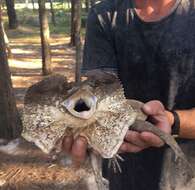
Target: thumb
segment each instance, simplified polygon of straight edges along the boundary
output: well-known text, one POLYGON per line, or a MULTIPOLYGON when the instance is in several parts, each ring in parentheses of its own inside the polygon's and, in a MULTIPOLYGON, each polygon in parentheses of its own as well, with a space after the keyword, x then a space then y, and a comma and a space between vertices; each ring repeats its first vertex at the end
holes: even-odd
POLYGON ((163 114, 164 116, 164 113, 165 109, 163 105, 160 101, 156 100, 151 100, 153 101, 150 101, 144 104, 142 108, 142 110, 145 114, 150 115, 159 115, 163 114))

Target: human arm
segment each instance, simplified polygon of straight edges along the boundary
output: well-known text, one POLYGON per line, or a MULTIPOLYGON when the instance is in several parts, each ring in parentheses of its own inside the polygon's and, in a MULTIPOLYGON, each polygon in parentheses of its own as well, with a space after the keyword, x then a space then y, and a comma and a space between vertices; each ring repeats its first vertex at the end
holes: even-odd
MULTIPOLYGON (((153 134, 148 132, 144 132, 140 133, 133 131, 128 131, 125 137, 125 140, 120 149, 120 152, 138 152, 149 147, 160 147, 164 145, 164 144, 160 138, 153 134)), ((155 126, 159 128, 163 131, 167 133, 171 134, 172 128, 171 130, 172 125, 173 127, 174 117, 171 111, 165 110, 164 106, 158 101, 153 101, 147 102, 143 107, 143 111, 149 116, 151 121, 155 126)), ((195 138, 195 120, 194 122, 195 114, 195 109, 189 109, 187 110, 176 110, 179 116, 180 122, 180 127, 179 138, 184 138, 191 139, 195 138)))
MULTIPOLYGON (((195 139, 195 110, 193 107, 192 109, 184 110, 176 110, 177 113, 179 117, 180 121, 180 128, 179 137, 182 138, 191 139, 195 139)), ((173 115, 169 112, 167 110, 167 116, 169 120, 170 123, 173 123, 173 115)))
MULTIPOLYGON (((129 130, 126 134, 124 141, 119 150, 119 152, 135 152, 133 153, 139 152, 147 148, 152 147, 160 147, 164 145, 164 142, 157 136, 149 132, 142 132, 140 133, 135 131, 129 130)), ((170 118, 167 117, 168 112, 165 109, 163 105, 160 101, 155 100, 147 102, 143 105, 142 110, 146 115, 148 115, 150 122, 151 122, 157 127, 163 131, 170 134, 171 132, 171 113, 169 116, 170 118)))

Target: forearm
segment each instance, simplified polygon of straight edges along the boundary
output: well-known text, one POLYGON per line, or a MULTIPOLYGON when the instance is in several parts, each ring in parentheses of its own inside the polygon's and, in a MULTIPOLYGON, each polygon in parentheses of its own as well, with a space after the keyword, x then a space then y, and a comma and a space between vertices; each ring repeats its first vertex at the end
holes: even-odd
MULTIPOLYGON (((189 110, 176 110, 177 114, 178 113, 180 120, 180 128, 179 137, 183 138, 194 139, 195 139, 195 109, 191 109, 189 110)), ((167 111, 166 112, 170 125, 172 126, 172 125, 174 121, 173 114, 171 112, 167 111)))

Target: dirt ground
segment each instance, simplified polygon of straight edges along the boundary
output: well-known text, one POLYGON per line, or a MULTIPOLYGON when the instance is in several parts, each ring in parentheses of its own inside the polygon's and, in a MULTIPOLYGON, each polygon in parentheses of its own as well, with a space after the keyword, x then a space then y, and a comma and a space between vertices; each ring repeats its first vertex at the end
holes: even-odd
MULTIPOLYGON (((41 53, 40 40, 39 36, 32 37, 28 38, 20 37, 22 38, 14 38, 14 32, 10 40, 10 44, 12 51, 13 57, 9 59, 9 64, 12 76, 12 79, 14 90, 16 96, 17 106, 22 109, 23 103, 23 98, 25 94, 26 89, 33 84, 37 82, 43 78, 42 74, 41 65, 41 53)), ((52 35, 50 40, 51 45, 52 59, 53 73, 59 73, 65 75, 69 81, 75 80, 74 79, 75 60, 74 56, 75 52, 74 48, 69 46, 69 38, 59 35, 52 35)), ((20 27, 20 30, 28 30, 20 27)))
MULTIPOLYGON (((14 153, 12 150, 12 155, 6 154, 1 151, 0 156, 0 189, 3 190, 75 190, 79 189, 82 190, 86 190, 86 184, 83 183, 83 179, 89 176, 91 174, 87 173, 91 170, 80 168, 81 169, 75 168, 69 165, 64 166, 65 161, 64 156, 53 158, 45 154, 40 150, 36 147, 31 144, 21 140, 19 147, 15 149, 14 153)), ((14 143, 8 147, 7 145, 7 149, 11 150, 11 147, 14 147, 14 143)))
MULTIPOLYGON (((65 167, 52 162, 47 156, 43 154, 36 148, 25 148, 21 155, 12 156, 0 153, 0 190, 49 190, 77 190, 75 189, 84 190, 87 188, 80 182, 83 170, 76 170, 70 167, 65 167)), ((29 38, 23 36, 24 33, 32 33, 29 28, 21 27, 16 31, 8 31, 9 38, 13 56, 9 60, 9 64, 17 105, 20 111, 22 112, 24 95, 28 87, 43 78, 41 68, 41 51, 39 34, 37 34, 29 38), (21 32, 22 35, 18 34, 21 32)), ((74 80, 74 56, 75 52, 74 48, 69 46, 69 38, 62 35, 52 35, 50 43, 51 43, 52 57, 53 72, 65 75, 69 81, 74 80)))

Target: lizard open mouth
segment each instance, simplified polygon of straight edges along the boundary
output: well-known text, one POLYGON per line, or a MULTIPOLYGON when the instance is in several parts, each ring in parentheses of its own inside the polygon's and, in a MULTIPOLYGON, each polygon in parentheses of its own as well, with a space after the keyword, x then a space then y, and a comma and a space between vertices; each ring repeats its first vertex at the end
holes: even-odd
POLYGON ((89 111, 90 109, 90 105, 87 105, 86 101, 82 99, 80 99, 75 103, 74 110, 77 112, 89 111))
POLYGON ((62 106, 66 108, 66 110, 74 116, 84 119, 88 119, 95 113, 96 109, 97 99, 95 95, 89 91, 85 89, 82 89, 77 92, 77 93, 72 96, 68 97, 62 104, 62 106))

